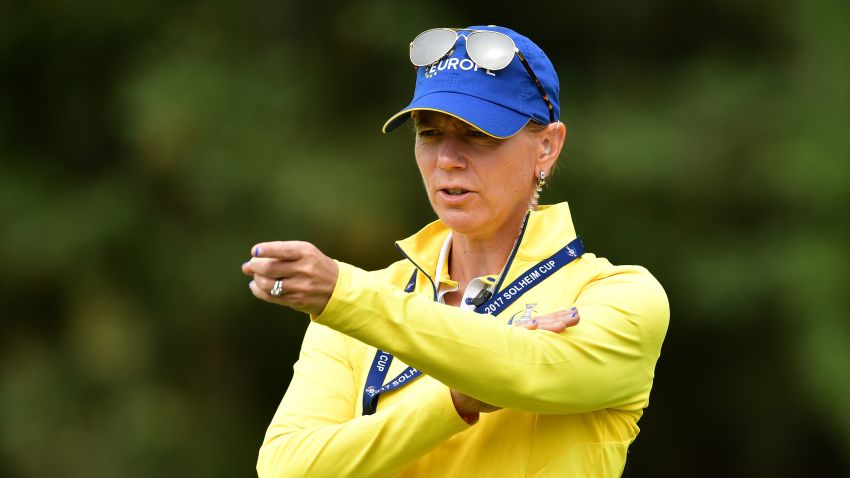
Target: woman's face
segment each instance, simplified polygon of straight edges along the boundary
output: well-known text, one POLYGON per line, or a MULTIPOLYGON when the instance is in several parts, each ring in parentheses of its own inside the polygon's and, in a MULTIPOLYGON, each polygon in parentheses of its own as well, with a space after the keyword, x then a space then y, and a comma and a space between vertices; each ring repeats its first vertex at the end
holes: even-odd
POLYGON ((515 234, 528 207, 535 185, 536 169, 544 147, 539 137, 524 130, 507 139, 496 139, 453 117, 438 112, 418 111, 416 117, 416 133, 415 156, 432 206, 442 221, 455 232, 484 239, 495 237, 501 233, 515 234))

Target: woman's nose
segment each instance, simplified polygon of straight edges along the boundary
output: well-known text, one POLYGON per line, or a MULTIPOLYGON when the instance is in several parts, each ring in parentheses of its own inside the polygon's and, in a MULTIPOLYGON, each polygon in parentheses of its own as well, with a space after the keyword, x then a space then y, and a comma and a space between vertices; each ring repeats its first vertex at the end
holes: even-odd
POLYGON ((437 166, 442 169, 448 169, 465 168, 466 162, 463 140, 457 136, 452 134, 446 134, 440 144, 437 153, 437 166))

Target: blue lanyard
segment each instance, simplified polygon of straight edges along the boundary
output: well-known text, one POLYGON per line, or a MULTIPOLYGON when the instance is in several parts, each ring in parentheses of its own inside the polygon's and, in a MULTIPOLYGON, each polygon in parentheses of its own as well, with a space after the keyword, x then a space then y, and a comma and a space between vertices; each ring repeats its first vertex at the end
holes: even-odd
MULTIPOLYGON (((476 313, 485 313, 494 316, 509 306, 529 290, 584 253, 584 247, 580 238, 576 238, 547 259, 540 262, 528 270, 486 302, 474 308, 476 313)), ((370 415, 375 413, 378 400, 381 394, 401 387, 411 382, 423 373, 413 367, 409 367, 385 385, 383 384, 394 356, 389 353, 378 349, 369 370, 363 397, 363 415, 370 415)), ((407 293, 412 293, 415 287, 418 268, 413 273, 404 290, 407 293)))
POLYGON ((581 239, 577 237, 550 257, 545 259, 529 269, 510 284, 504 288, 485 303, 474 308, 477 313, 485 313, 494 316, 509 306, 532 288, 575 259, 584 254, 584 247, 581 239))
MULTIPOLYGON (((395 378, 384 386, 384 379, 385 379, 393 359, 392 355, 379 349, 376 353, 375 357, 369 371, 363 396, 363 415, 371 415, 376 411, 377 403, 380 394, 400 387, 414 380, 420 376, 422 372, 412 367, 409 367, 395 378)), ((415 269, 409 281, 404 290, 407 293, 411 293, 415 288, 416 278, 418 269, 415 269)))

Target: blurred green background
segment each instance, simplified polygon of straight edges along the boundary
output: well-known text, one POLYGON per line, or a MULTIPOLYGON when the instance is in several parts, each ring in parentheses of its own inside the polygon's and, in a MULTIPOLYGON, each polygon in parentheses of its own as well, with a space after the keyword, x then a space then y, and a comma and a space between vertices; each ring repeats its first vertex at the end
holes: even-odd
POLYGON ((366 268, 378 268, 398 258, 392 244, 433 219, 413 161, 411 132, 379 133, 384 120, 410 100, 414 73, 406 58, 408 41, 427 27, 495 23, 522 31, 548 52, 561 77, 562 120, 568 125, 568 145, 542 202, 570 201, 576 225, 590 250, 619 264, 642 264, 654 272, 669 293, 672 316, 651 400, 632 451, 633 476, 850 476, 850 327, 848 320, 850 153, 850 2, 615 0, 530 4, 490 1, 412 3, 374 0, 339 3, 280 2, 49 1, 0 3, 0 254, 2 309, 0 340, 0 475, 7 477, 251 476, 262 435, 288 382, 307 318, 253 299, 239 267, 256 241, 280 239, 308 239, 332 257, 366 268))

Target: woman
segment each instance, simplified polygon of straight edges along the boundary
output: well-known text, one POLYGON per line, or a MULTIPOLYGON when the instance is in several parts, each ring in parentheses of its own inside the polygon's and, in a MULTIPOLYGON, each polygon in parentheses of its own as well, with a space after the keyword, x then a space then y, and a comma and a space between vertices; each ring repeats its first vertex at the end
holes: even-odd
POLYGON ((411 61, 419 68, 413 101, 384 125, 387 132, 412 117, 416 130, 415 157, 438 220, 396 245, 404 258, 381 271, 367 272, 324 256, 315 246, 304 242, 268 242, 255 245, 242 271, 253 278, 249 286, 256 297, 312 315, 291 383, 269 427, 257 466, 260 476, 619 476, 648 396, 669 316, 666 296, 657 281, 641 266, 612 266, 607 260, 583 253, 566 204, 537 208, 536 197, 559 157, 566 129, 559 120, 558 79, 549 59, 534 43, 513 31, 498 27, 472 27, 463 30, 437 29, 421 33, 411 44, 411 61))

